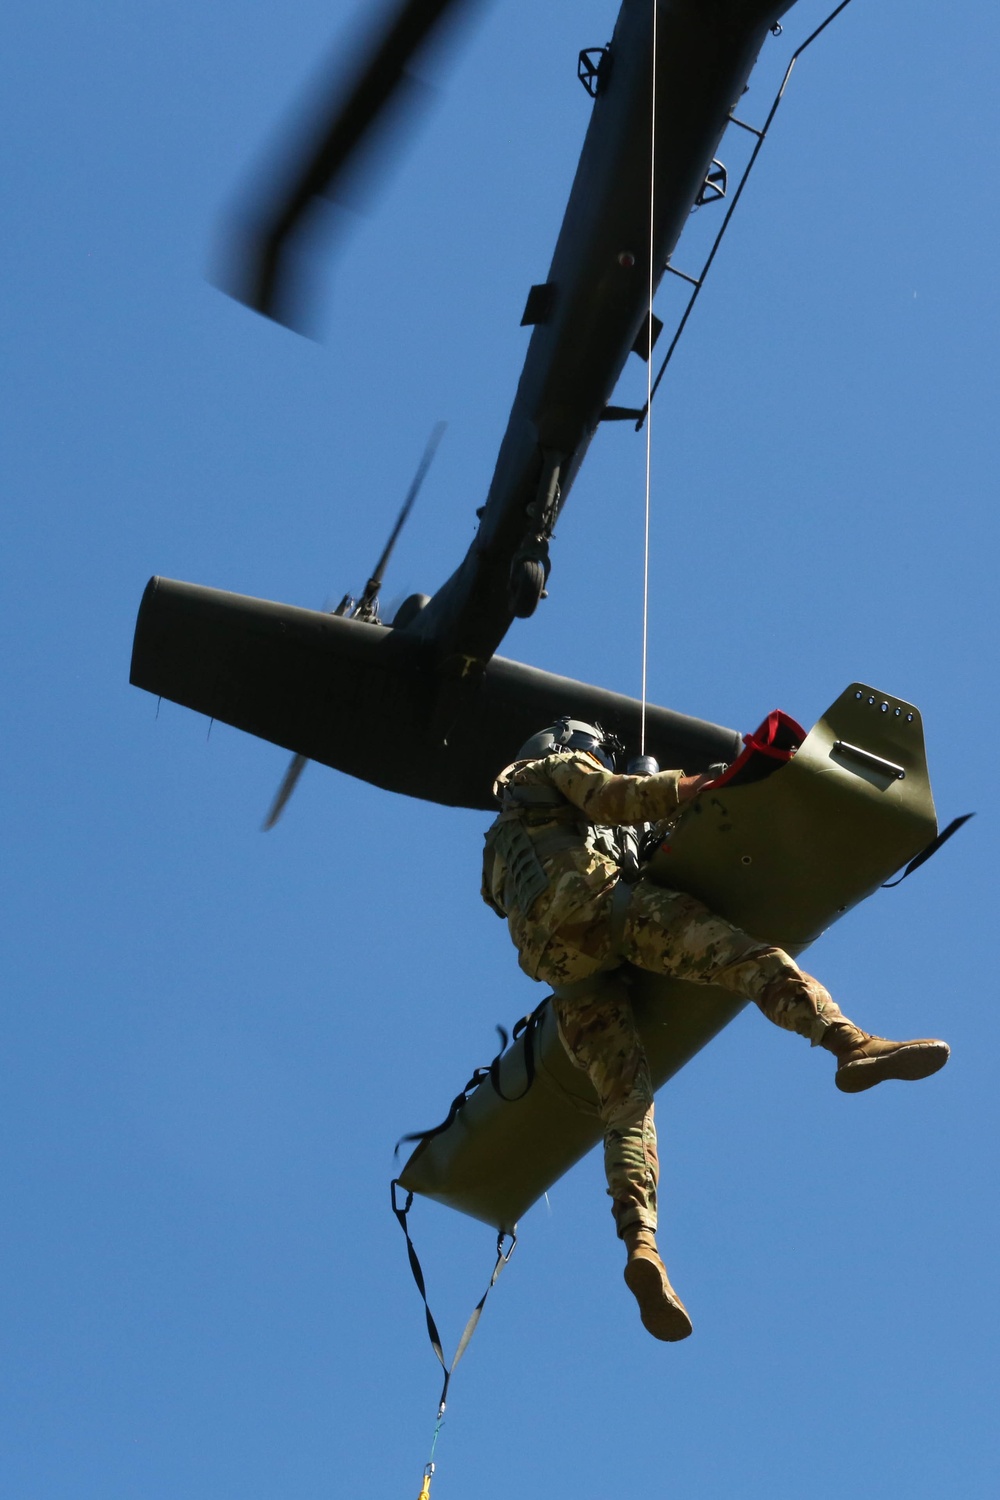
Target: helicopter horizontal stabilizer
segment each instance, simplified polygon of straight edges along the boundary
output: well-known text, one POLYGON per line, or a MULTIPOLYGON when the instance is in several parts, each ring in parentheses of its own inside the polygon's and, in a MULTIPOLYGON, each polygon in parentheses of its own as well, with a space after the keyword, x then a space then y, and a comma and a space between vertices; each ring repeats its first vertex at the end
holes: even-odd
MULTIPOLYGON (((432 643, 398 629, 156 577, 147 586, 137 619, 130 678, 134 685, 380 787, 446 805, 493 810, 492 780, 528 736, 560 714, 596 719, 628 745, 639 746, 639 701, 496 656, 489 662, 483 678, 450 714, 446 744, 438 730, 442 697, 455 686, 438 672, 432 643)), ((735 759, 742 742, 734 731, 663 708, 647 706, 646 746, 661 762, 695 772, 735 759)))

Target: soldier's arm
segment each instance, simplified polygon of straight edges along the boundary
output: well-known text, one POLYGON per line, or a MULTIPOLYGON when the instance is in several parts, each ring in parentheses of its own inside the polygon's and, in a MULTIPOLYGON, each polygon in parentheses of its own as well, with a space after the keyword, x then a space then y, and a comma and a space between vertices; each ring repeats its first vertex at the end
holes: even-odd
POLYGON ((591 758, 582 754, 551 756, 546 768, 552 782, 565 797, 583 812, 590 821, 601 824, 637 824, 660 821, 676 811, 681 802, 694 793, 689 785, 704 778, 685 777, 681 770, 662 771, 645 777, 613 774, 600 766, 591 758))

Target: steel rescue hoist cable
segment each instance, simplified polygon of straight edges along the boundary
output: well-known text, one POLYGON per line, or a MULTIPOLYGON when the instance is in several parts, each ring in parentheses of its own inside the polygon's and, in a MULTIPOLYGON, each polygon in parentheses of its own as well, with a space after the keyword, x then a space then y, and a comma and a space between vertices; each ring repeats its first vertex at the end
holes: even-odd
MULTIPOLYGON (((652 398, 652 353, 656 335, 653 306, 656 281, 654 276, 657 95, 657 73, 658 11, 654 0, 652 6, 649 219, 646 376, 647 388, 645 411, 649 415, 652 398)), ((641 694, 639 756, 645 756, 647 690, 650 524, 651 494, 652 422, 646 422, 644 533, 642 607, 641 694)))
POLYGON ((428 1337, 444 1376, 428 1458, 425 1466, 418 1500, 429 1500, 431 1482, 435 1469, 435 1455, 438 1438, 445 1418, 447 1397, 452 1376, 474 1333, 486 1301, 501 1272, 512 1256, 517 1243, 516 1229, 498 1232, 496 1259, 489 1282, 466 1324, 450 1364, 445 1361, 441 1339, 428 1302, 423 1272, 410 1235, 407 1220, 414 1196, 413 1191, 407 1191, 405 1203, 400 1208, 397 1198, 398 1179, 393 1179, 390 1186, 392 1211, 404 1233, 411 1272, 424 1305, 428 1337), (506 1250, 503 1243, 509 1239, 511 1243, 506 1250))
POLYGON ((699 276, 693 277, 676 269, 668 261, 665 269, 692 285, 692 292, 654 380, 650 383, 647 370, 647 397, 645 405, 636 415, 635 431, 640 431, 648 419, 652 402, 680 339, 739 201, 745 186, 786 90, 797 60, 840 14, 851 1, 842 1, 793 53, 764 124, 759 130, 730 114, 730 122, 757 137, 751 156, 743 172, 721 226, 699 276))

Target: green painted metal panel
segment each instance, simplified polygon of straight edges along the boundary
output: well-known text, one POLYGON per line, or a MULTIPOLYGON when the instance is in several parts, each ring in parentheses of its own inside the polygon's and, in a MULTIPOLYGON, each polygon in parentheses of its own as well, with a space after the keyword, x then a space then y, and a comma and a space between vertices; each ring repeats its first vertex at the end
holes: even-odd
POLYGON ((763 782, 704 794, 686 811, 668 845, 648 866, 648 876, 667 886, 688 891, 751 934, 797 954, 837 918, 867 896, 936 835, 936 819, 927 770, 920 713, 911 705, 861 684, 851 684, 816 725, 792 760, 763 782))
MULTIPOLYGON (((665 849, 649 864, 648 876, 672 888, 685 889, 755 936, 798 953, 930 842, 937 830, 919 714, 912 704, 854 683, 819 721, 793 759, 762 782, 704 794, 684 812, 665 849)), ((572 1066, 562 1049, 548 1007, 535 1041, 537 1074, 532 1088, 520 1099, 526 1080, 523 1040, 510 1047, 501 1062, 500 1081, 506 1103, 486 1081, 471 1095, 448 1130, 418 1145, 401 1173, 402 1185, 503 1229, 510 1229, 532 1203, 602 1137, 594 1095, 585 1076, 572 1066)), ((616 982, 628 982, 655 1086, 660 1087, 735 1016, 743 1004, 722 990, 628 970, 616 982)))

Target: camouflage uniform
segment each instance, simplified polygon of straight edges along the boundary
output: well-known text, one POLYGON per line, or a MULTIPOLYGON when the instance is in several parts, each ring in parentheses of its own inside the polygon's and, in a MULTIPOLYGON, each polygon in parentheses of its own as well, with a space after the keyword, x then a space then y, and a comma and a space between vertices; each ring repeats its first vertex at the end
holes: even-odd
POLYGON ((679 770, 638 777, 611 774, 585 753, 575 752, 516 762, 502 772, 495 786, 498 796, 536 798, 524 805, 509 805, 488 835, 482 895, 492 908, 506 918, 525 973, 558 989, 553 1004, 565 1050, 594 1085, 605 1130, 605 1168, 619 1234, 634 1224, 655 1230, 658 1168, 650 1075, 625 985, 614 980, 598 990, 578 982, 623 963, 696 983, 716 984, 755 1002, 770 1021, 817 1044, 842 1013, 823 986, 803 972, 783 950, 759 942, 714 914, 693 897, 640 879, 633 885, 620 933, 615 933, 613 902, 620 874, 612 837, 617 826, 662 822, 677 813, 679 770), (527 828, 548 878, 548 886, 523 910, 506 861, 491 848, 497 828, 513 818, 527 828), (543 787, 560 795, 546 804, 543 787), (546 853, 546 842, 566 845, 546 853))

